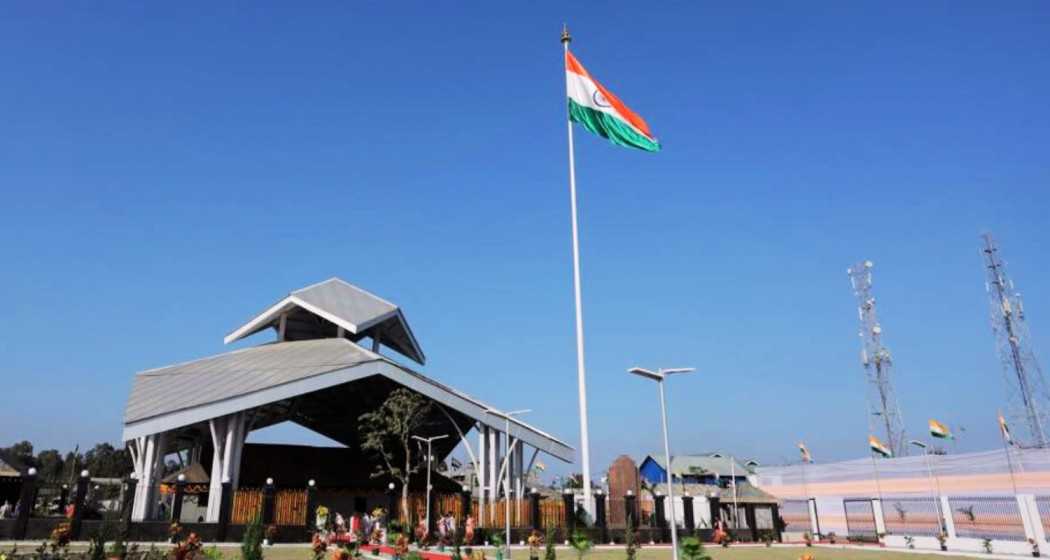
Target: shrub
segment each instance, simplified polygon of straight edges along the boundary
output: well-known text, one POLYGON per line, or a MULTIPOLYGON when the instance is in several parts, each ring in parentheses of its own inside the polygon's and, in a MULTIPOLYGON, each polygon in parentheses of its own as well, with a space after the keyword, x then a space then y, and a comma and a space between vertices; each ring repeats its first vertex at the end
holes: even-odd
POLYGON ((545 543, 544 560, 556 560, 556 555, 555 542, 556 536, 554 526, 548 526, 546 530, 545 543))
POLYGON ((260 516, 256 516, 246 527, 242 541, 241 550, 241 560, 263 560, 263 553, 262 544, 264 531, 260 516))
POLYGON ((915 547, 914 542, 914 537, 909 535, 905 536, 904 537, 904 538, 907 548, 912 549, 916 548, 915 547))
POLYGON ((570 542, 571 545, 576 552, 578 560, 582 560, 585 555, 593 548, 593 544, 587 535, 587 534, 581 531, 574 531, 571 537, 570 542))
POLYGON ((631 517, 628 516, 625 534, 625 541, 626 560, 636 560, 637 550, 635 531, 631 517))
POLYGON ((690 536, 682 540, 680 547, 682 555, 688 560, 711 560, 711 557, 705 553, 705 549, 701 540, 695 537, 690 536))
POLYGON ((982 543, 985 552, 989 554, 992 554, 993 550, 992 543, 991 539, 985 538, 982 543))

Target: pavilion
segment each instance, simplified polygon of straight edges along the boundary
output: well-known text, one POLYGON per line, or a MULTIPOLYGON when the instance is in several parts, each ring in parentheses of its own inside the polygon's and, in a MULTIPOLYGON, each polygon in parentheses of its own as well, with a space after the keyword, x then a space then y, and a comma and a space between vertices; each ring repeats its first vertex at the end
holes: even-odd
MULTIPOLYGON (((540 451, 565 462, 572 462, 574 450, 562 440, 514 418, 509 419, 497 409, 403 365, 386 354, 390 350, 420 365, 426 363, 424 354, 400 307, 336 277, 295 291, 258 314, 224 338, 227 345, 271 328, 277 337, 273 342, 138 373, 134 380, 124 417, 123 438, 132 456, 136 489, 131 514, 133 521, 155 519, 158 489, 164 473, 164 457, 180 452, 207 474, 208 491, 205 522, 218 522, 224 492, 230 500, 246 471, 260 472, 260 464, 242 465, 242 456, 252 461, 244 443, 250 432, 289 421, 343 444, 341 450, 368 466, 372 460, 361 450, 357 424, 358 415, 377 408, 394 389, 407 388, 423 396, 433 404, 419 436, 451 435, 435 443, 434 454, 442 460, 462 443, 477 476, 478 517, 484 520, 484 508, 498 498, 505 470, 509 469, 510 488, 503 488, 504 496, 524 498, 526 476, 540 451), (501 438, 509 438, 509 455, 504 459, 501 438), (474 446, 467 437, 472 432, 478 433, 474 446)), ((355 481, 317 480, 318 484, 341 484, 355 481)), ((307 480, 283 481, 304 486, 307 480)), ((293 463, 303 460, 298 456, 285 459, 293 463)), ((298 472, 312 472, 306 464, 298 472)))

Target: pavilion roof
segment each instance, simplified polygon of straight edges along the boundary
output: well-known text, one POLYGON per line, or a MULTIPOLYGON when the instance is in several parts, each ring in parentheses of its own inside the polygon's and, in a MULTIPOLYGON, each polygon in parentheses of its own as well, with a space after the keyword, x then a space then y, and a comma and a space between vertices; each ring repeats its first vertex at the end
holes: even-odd
POLYGON ((227 335, 224 340, 226 345, 269 328, 279 329, 283 316, 285 323, 285 340, 297 340, 337 336, 338 329, 342 329, 344 336, 356 342, 365 337, 378 338, 382 344, 421 364, 425 364, 425 356, 403 314, 398 306, 367 291, 338 278, 331 279, 296 290, 227 335))
MULTIPOLYGON (((186 427, 236 412, 257 410, 254 427, 291 420, 348 446, 356 445, 356 420, 359 413, 379 405, 389 392, 398 386, 407 387, 440 405, 445 412, 434 411, 434 430, 452 429, 447 422, 453 422, 465 434, 477 422, 504 432, 506 420, 493 407, 364 348, 345 338, 319 338, 266 344, 166 367, 144 371, 135 377, 125 413, 124 440, 186 427)), ((511 419, 509 434, 562 460, 571 461, 574 451, 568 444, 519 420, 511 419)), ((450 437, 447 452, 459 442, 450 437)))

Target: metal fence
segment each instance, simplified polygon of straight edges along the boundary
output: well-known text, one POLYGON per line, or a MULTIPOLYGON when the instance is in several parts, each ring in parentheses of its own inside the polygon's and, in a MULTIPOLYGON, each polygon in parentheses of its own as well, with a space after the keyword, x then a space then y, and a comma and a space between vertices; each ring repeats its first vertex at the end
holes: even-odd
POLYGON ((1012 496, 1002 496, 1000 497, 950 497, 949 502, 957 536, 973 538, 1026 541, 1025 529, 1016 499, 1012 496))
POLYGON ((850 540, 863 541, 878 541, 878 533, 872 500, 868 498, 861 499, 849 499, 843 500, 847 529, 847 535, 850 540))
POLYGON ((809 531, 812 529, 810 516, 809 505, 809 500, 784 500, 780 510, 780 515, 784 523, 784 531, 801 532, 809 531))
POLYGON ((1036 496, 1035 499, 1041 523, 1045 534, 1050 536, 1050 496, 1036 496))
POLYGON ((940 507, 940 501, 931 497, 909 497, 907 498, 888 498, 883 501, 883 513, 887 534, 896 535, 919 536, 936 536, 942 532, 942 525, 940 507))

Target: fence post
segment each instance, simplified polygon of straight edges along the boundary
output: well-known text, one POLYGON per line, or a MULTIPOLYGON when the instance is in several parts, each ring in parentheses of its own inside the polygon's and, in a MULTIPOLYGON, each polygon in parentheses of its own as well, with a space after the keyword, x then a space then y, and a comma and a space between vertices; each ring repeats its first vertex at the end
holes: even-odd
POLYGON ((667 541, 667 518, 665 510, 666 496, 661 493, 656 493, 654 496, 654 503, 655 525, 658 530, 659 537, 659 541, 663 542, 667 541))
MULTIPOLYGON (((428 535, 432 536, 437 534, 437 518, 441 516, 441 513, 437 511, 437 496, 433 489, 433 485, 431 485, 425 499, 429 502, 427 507, 430 513, 427 523, 428 524, 427 529, 428 535)), ((509 495, 505 499, 509 500, 509 495)), ((510 546, 508 542, 506 546, 510 546)))
POLYGON ((268 526, 274 523, 274 512, 275 490, 273 478, 267 478, 263 490, 262 519, 262 525, 268 526))
POLYGON ((771 513, 774 531, 774 540, 782 543, 782 538, 783 524, 779 512, 779 506, 776 502, 771 505, 771 513))
POLYGON ((564 517, 565 519, 564 526, 566 530, 566 538, 575 530, 575 523, 576 519, 575 512, 575 498, 573 490, 569 488, 563 490, 564 517))
POLYGON ((599 489, 594 493, 595 501, 595 525, 599 530, 600 534, 599 539, 600 544, 608 542, 607 529, 606 506, 606 497, 603 490, 599 489))
POLYGON ((133 479, 129 478, 122 482, 123 487, 121 509, 120 513, 121 525, 121 535, 125 541, 129 540, 131 529, 131 519, 137 486, 137 481, 133 479))
POLYGON ((708 496, 708 501, 710 512, 709 511, 710 524, 712 529, 716 527, 717 522, 721 520, 720 499, 717 495, 713 495, 708 496))
POLYGON ((820 526, 816 498, 807 498, 806 502, 807 506, 807 510, 810 520, 810 526, 811 534, 815 536, 817 539, 821 538, 821 530, 820 526))
POLYGON ((171 514, 171 521, 174 523, 180 523, 183 505, 183 501, 185 496, 185 487, 186 483, 184 474, 179 474, 176 481, 171 514))
POLYGON ((221 485, 221 493, 218 524, 217 531, 217 540, 221 542, 226 540, 228 527, 230 523, 231 517, 232 504, 234 499, 232 485, 231 481, 224 481, 221 485))
POLYGON ((529 494, 530 508, 531 526, 533 530, 541 530, 540 496, 539 492, 536 488, 532 488, 529 494))
MULTIPOLYGON (((316 530, 318 530, 315 523, 316 497, 316 481, 310 478, 307 483, 304 528, 307 538, 316 530)), ((391 518, 388 516, 387 525, 391 518)))
POLYGON ((462 485, 460 494, 461 506, 461 518, 458 525, 463 528, 466 518, 471 515, 472 503, 472 496, 470 488, 466 485, 462 485))
POLYGON ((639 528, 638 518, 635 505, 636 503, 636 497, 634 495, 632 490, 627 490, 625 497, 624 495, 625 513, 625 522, 636 530, 639 528))
POLYGON ((82 470, 76 484, 75 495, 73 505, 73 517, 70 524, 70 539, 75 540, 79 539, 81 530, 83 514, 88 486, 90 481, 90 473, 86 470, 82 470))
POLYGON ((14 538, 20 540, 25 538, 29 519, 35 504, 37 492, 37 470, 30 467, 22 477, 22 484, 19 497, 14 538))
POLYGON ((68 505, 69 491, 69 487, 67 483, 63 483, 60 488, 58 507, 59 514, 64 516, 66 507, 68 505))
POLYGON ((684 525, 687 532, 691 533, 695 528, 695 519, 693 505, 694 498, 687 493, 682 496, 684 519, 684 525))
POLYGON ((759 536, 756 522, 756 518, 754 508, 754 504, 744 504, 745 512, 745 520, 750 529, 752 537, 752 542, 759 542, 759 536))
MULTIPOLYGON (((395 520, 400 520, 398 498, 396 491, 396 486, 394 482, 390 482, 387 487, 386 495, 387 494, 389 517, 391 523, 395 520)), ((410 534, 411 528, 407 526, 403 528, 406 534, 410 534)))

